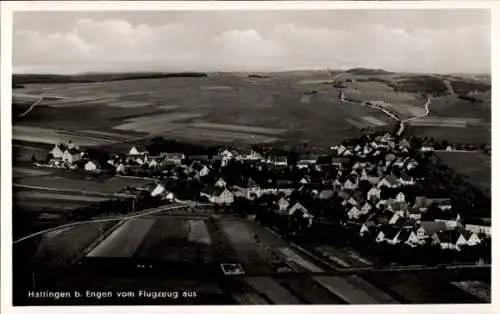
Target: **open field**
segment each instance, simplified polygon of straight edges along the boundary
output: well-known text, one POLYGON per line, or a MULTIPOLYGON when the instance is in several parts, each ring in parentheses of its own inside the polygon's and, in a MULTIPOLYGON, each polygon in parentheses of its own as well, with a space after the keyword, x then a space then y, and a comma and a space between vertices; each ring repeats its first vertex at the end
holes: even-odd
POLYGON ((365 282, 356 276, 341 277, 339 276, 315 276, 314 279, 324 287, 350 304, 378 304, 383 303, 385 304, 396 303, 392 298, 376 288, 365 282))
POLYGON ((452 284, 462 289, 463 290, 476 296, 482 300, 487 302, 491 302, 491 285, 480 281, 461 281, 459 282, 452 282, 452 284))
POLYGON ((188 262, 192 262, 199 258, 203 261, 211 260, 209 245, 211 242, 210 237, 207 232, 200 232, 200 225, 205 223, 202 221, 188 221, 155 217, 157 218, 139 218, 130 220, 126 222, 114 231, 89 253, 86 257, 113 258, 135 258, 159 261, 188 262), (191 227, 196 225, 196 231, 191 227))
POLYGON ((459 127, 427 126, 416 126, 410 124, 405 127, 405 134, 408 136, 413 136, 434 138, 437 141, 442 141, 446 140, 450 143, 465 144, 491 144, 491 128, 487 125, 480 125, 464 127, 459 127))
MULTIPOLYGON (((207 78, 184 78, 150 79, 93 83, 47 84, 26 84, 23 92, 35 95, 42 94, 46 97, 64 97, 64 99, 47 101, 33 109, 28 115, 13 122, 17 126, 28 126, 46 129, 44 138, 51 138, 44 141, 58 141, 65 139, 53 129, 57 120, 57 130, 85 130, 116 133, 129 138, 166 132, 163 136, 169 136, 170 124, 174 130, 186 130, 197 124, 198 129, 239 133, 238 137, 233 134, 215 134, 208 139, 215 141, 228 142, 227 138, 232 137, 238 142, 245 137, 257 136, 262 134, 293 142, 307 138, 313 141, 321 141, 328 145, 356 134, 352 125, 344 119, 352 119, 362 121, 367 125, 375 126, 382 123, 371 123, 360 118, 371 116, 381 121, 393 123, 381 114, 368 108, 337 108, 328 104, 328 99, 335 99, 337 95, 332 87, 323 83, 311 87, 320 91, 307 104, 301 103, 306 87, 298 82, 306 77, 313 79, 319 75, 320 79, 327 78, 329 74, 319 73, 303 75, 295 72, 275 75, 269 79, 247 82, 246 76, 229 74, 214 75, 207 78), (189 120, 197 117, 196 124, 190 124, 189 120)), ((37 128, 14 131, 18 139, 37 141, 44 140, 38 135, 37 128)), ((93 145, 100 141, 102 146, 106 143, 100 138, 84 140, 84 144, 93 145)), ((198 140, 199 133, 184 135, 183 139, 198 140)), ((251 143, 274 140, 258 137, 245 142, 251 143)))
MULTIPOLYGON (((35 249, 33 253, 33 260, 37 263, 53 267, 70 263, 81 254, 83 250, 105 233, 111 228, 116 225, 116 222, 112 222, 89 223, 45 234, 39 238, 28 240, 35 244, 35 249)), ((14 246, 13 255, 19 254, 27 248, 22 246, 14 246)))
POLYGON ((253 288, 260 293, 265 295, 275 304, 287 305, 292 304, 303 304, 299 300, 286 289, 276 281, 274 279, 267 277, 254 277, 245 279, 245 282, 253 288))
POLYGON ((68 190, 91 191, 106 193, 116 193, 128 186, 142 186, 152 182, 150 181, 141 179, 118 177, 111 177, 103 181, 97 181, 93 179, 79 179, 67 177, 43 176, 45 177, 25 177, 14 179, 14 184, 42 187, 46 187, 54 189, 68 190))
POLYGON ((446 282, 433 274, 421 274, 417 277, 416 275, 409 273, 388 273, 384 274, 376 273, 367 273, 360 276, 371 284, 384 291, 398 302, 402 303, 425 304, 456 303, 477 303, 481 300, 472 295, 446 282))
POLYGON ((491 156, 482 153, 470 152, 465 153, 457 152, 437 152, 438 156, 451 168, 458 173, 468 177, 469 181, 480 188, 488 194, 491 194, 491 156))
POLYGON ((59 201, 64 201, 89 202, 89 203, 96 202, 101 202, 109 199, 108 198, 92 196, 73 195, 69 194, 49 193, 34 191, 28 191, 20 191, 15 194, 15 198, 18 198, 24 201, 32 199, 41 200, 52 200, 57 203, 59 201))

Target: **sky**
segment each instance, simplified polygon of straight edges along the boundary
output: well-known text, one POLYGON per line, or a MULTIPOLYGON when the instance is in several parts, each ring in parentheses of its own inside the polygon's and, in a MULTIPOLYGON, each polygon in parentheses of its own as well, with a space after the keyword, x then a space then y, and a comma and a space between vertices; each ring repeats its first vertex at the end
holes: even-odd
POLYGON ((490 73, 490 14, 488 10, 469 9, 399 10, 370 10, 272 11, 191 11, 65 12, 15 12, 13 36, 13 73, 39 73, 70 74, 90 72, 156 71, 160 72, 191 71, 282 71, 306 69, 345 69, 357 67, 379 68, 391 71, 429 73, 490 73))

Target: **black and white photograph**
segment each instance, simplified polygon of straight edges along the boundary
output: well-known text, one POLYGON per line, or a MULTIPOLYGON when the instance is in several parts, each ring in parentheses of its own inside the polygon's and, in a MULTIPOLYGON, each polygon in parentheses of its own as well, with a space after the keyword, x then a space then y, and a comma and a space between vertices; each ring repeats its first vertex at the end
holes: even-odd
POLYGON ((94 10, 16 11, 12 13, 12 139, 5 139, 12 147, 12 208, 1 208, 11 213, 12 262, 10 272, 13 306, 234 305, 314 305, 491 304, 492 248, 491 218, 492 150, 491 11, 487 8, 353 8, 349 9, 197 10, 99 10, 97 4, 94 10))

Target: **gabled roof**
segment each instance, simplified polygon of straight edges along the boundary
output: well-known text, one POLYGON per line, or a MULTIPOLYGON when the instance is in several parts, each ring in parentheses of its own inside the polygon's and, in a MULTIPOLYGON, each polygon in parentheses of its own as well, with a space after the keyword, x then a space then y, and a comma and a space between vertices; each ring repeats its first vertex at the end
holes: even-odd
POLYGON ((388 180, 386 181, 390 183, 388 184, 394 185, 398 184, 398 178, 393 175, 387 175, 382 179, 388 180))
POLYGON ((456 244, 457 241, 462 234, 461 232, 455 229, 451 230, 444 230, 437 233, 439 240, 443 243, 449 243, 456 244))
POLYGON ((402 241, 407 241, 413 231, 410 229, 402 229, 399 234, 398 237, 399 240, 402 241))
POLYGON ((66 151, 72 155, 80 154, 81 152, 80 150, 75 148, 70 148, 72 149, 66 149, 66 151))
POLYGON ((67 146, 65 144, 61 143, 60 144, 56 144, 53 149, 57 148, 56 147, 63 152, 67 149, 67 146))
POLYGON ((210 184, 210 185, 205 186, 205 187, 201 192, 201 193, 214 196, 219 196, 227 189, 225 188, 221 188, 210 184))
POLYGON ((403 210, 404 211, 408 210, 409 207, 407 202, 392 202, 391 205, 392 209, 395 211, 403 210))
POLYGON ((382 226, 384 227, 380 228, 380 231, 384 233, 384 237, 387 239, 394 239, 396 236, 400 231, 400 229, 396 227, 390 226, 382 226))

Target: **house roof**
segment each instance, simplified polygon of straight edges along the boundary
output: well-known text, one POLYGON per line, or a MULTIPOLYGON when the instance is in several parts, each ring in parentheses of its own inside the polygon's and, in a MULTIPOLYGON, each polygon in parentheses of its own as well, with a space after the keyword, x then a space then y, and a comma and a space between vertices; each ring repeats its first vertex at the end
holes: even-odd
POLYGON ((402 229, 399 234, 398 237, 399 240, 403 241, 407 241, 413 231, 409 229, 402 229))
POLYGON ((382 179, 388 180, 386 181, 390 183, 388 184, 394 185, 398 183, 398 180, 396 176, 392 175, 387 175, 382 179))
POLYGON ((87 163, 87 164, 91 162, 92 163, 97 167, 100 167, 100 163, 98 161, 94 160, 89 160, 87 163))
POLYGON ((72 155, 80 154, 80 150, 75 148, 73 148, 65 150, 70 153, 72 155))
POLYGON ((426 235, 431 235, 437 232, 444 230, 446 230, 446 224, 445 222, 427 221, 422 221, 419 226, 423 228, 426 235))
POLYGON ((210 184, 206 186, 205 187, 201 192, 201 193, 209 195, 218 196, 219 196, 227 189, 218 187, 210 184))
POLYGON ((459 238, 462 234, 463 233, 455 229, 451 230, 444 230, 437 233, 440 242, 446 243, 450 243, 455 244, 459 238))
POLYGON ((56 144, 54 147, 55 150, 56 146, 58 148, 62 151, 64 152, 67 148, 67 146, 65 144, 61 143, 60 144, 56 144))
POLYGON ((408 210, 409 207, 407 202, 392 202, 391 205, 392 209, 395 211, 403 210, 404 211, 408 210))
POLYGON ((322 199, 328 199, 334 196, 334 191, 330 189, 326 190, 322 190, 319 194, 319 198, 322 199))
POLYGON ((388 239, 394 239, 396 236, 400 231, 400 229, 396 227, 390 226, 382 226, 384 227, 380 228, 380 231, 384 233, 384 237, 388 239))
POLYGON ((160 157, 171 158, 180 159, 184 156, 183 155, 182 153, 174 152, 162 152, 160 155, 160 157))

